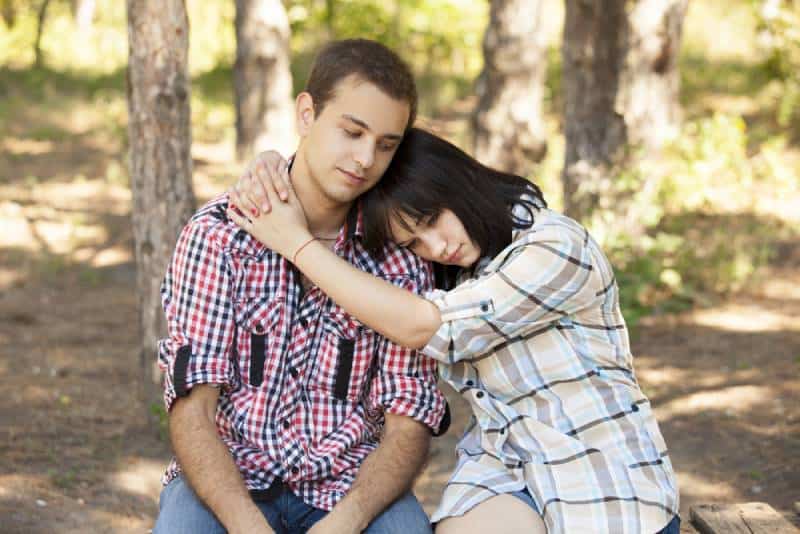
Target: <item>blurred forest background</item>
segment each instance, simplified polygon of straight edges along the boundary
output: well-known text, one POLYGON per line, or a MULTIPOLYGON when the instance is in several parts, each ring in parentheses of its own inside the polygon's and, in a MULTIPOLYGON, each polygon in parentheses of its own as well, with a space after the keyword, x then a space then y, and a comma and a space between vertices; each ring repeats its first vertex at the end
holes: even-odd
MULTIPOLYGON (((766 501, 797 523, 792 507, 800 498, 800 127, 800 3, 796 0, 649 0, 602 2, 543 0, 195 0, 170 2, 188 13, 188 71, 182 86, 188 99, 167 106, 186 145, 185 161, 161 161, 145 156, 146 125, 128 122, 129 106, 142 106, 148 58, 131 61, 131 87, 126 86, 129 54, 153 45, 130 36, 126 8, 147 16, 142 2, 105 0, 0 0, 0 392, 0 514, 4 532, 146 532, 155 517, 160 475, 169 457, 162 408, 146 388, 158 323, 154 289, 187 212, 229 186, 258 147, 292 148, 294 140, 285 105, 302 88, 315 51, 331 38, 368 37, 392 46, 411 63, 420 85, 420 123, 455 142, 484 161, 527 176, 541 186, 550 205, 581 218, 604 245, 617 270, 625 314, 632 331, 638 376, 658 415, 678 471, 684 510, 692 503, 766 501), (164 202, 174 187, 185 187, 184 205, 169 215, 164 202), (162 234, 154 255, 144 243, 149 232, 162 234)), ((467 413, 459 398, 448 392, 455 409, 454 429, 434 443, 433 458, 415 489, 431 512, 453 463, 453 446, 467 413)), ((182 22, 166 7, 139 28, 182 22)))

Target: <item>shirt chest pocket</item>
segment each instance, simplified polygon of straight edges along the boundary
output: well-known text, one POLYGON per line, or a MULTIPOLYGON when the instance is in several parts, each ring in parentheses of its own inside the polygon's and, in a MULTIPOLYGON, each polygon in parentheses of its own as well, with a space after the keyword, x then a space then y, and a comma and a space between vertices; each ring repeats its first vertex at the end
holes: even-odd
POLYGON ((235 305, 235 318, 237 326, 236 340, 237 360, 241 378, 247 384, 254 387, 259 387, 263 382, 265 376, 273 376, 279 365, 278 358, 281 353, 283 340, 281 325, 281 304, 278 300, 265 297, 253 297, 238 300, 235 305))
POLYGON ((320 322, 320 343, 314 372, 310 386, 340 400, 358 401, 364 393, 369 378, 375 346, 375 334, 338 307, 323 313, 320 322))

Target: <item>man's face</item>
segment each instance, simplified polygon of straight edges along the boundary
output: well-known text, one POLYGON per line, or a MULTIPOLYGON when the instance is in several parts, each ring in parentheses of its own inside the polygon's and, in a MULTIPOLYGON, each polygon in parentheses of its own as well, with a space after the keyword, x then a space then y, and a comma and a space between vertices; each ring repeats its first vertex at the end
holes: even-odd
POLYGON ((321 112, 304 125, 301 108, 301 122, 302 152, 309 174, 311 185, 324 197, 337 204, 349 203, 376 184, 388 166, 401 140, 409 118, 410 108, 409 103, 389 97, 377 87, 354 76, 350 76, 339 82, 333 96, 328 101, 321 112))

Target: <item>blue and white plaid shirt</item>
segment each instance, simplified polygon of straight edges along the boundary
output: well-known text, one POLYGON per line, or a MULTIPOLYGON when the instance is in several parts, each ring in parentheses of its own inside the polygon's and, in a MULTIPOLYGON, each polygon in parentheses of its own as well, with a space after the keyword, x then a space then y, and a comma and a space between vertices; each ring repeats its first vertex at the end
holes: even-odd
POLYGON ((550 533, 652 533, 661 530, 678 512, 678 490, 667 450, 649 403, 636 382, 625 323, 619 309, 617 285, 609 261, 585 229, 567 217, 543 208, 537 212, 531 228, 515 232, 512 243, 486 266, 449 292, 433 291, 426 295, 441 309, 443 324, 422 352, 440 361, 440 374, 471 406, 473 417, 457 447, 458 463, 432 521, 463 514, 489 497, 528 488, 550 533))

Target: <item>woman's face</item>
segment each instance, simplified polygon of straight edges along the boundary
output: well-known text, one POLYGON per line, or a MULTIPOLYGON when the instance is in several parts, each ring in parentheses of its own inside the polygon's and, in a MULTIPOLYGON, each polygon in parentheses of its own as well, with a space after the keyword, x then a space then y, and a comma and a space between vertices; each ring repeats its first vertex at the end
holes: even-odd
POLYGON ((427 260, 447 265, 457 265, 463 267, 468 267, 476 263, 480 257, 481 250, 468 235, 462 223, 454 213, 447 209, 443 209, 437 216, 429 217, 424 217, 418 220, 405 214, 393 215, 390 221, 390 229, 395 240, 400 246, 407 247, 419 256, 427 260))

